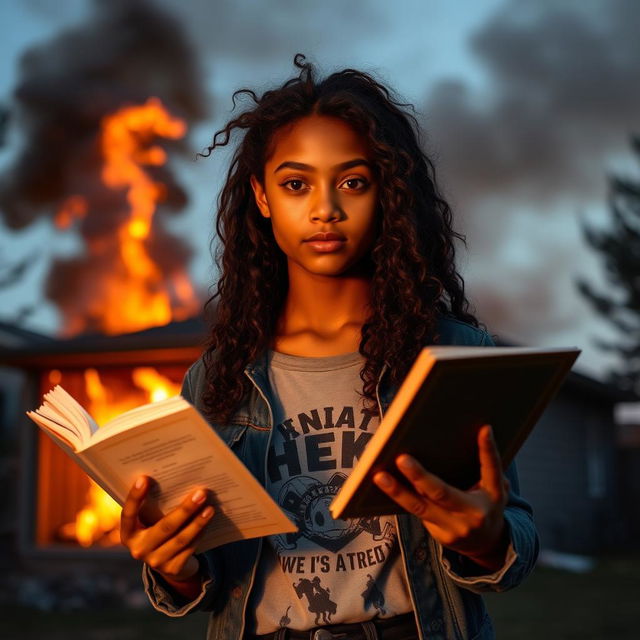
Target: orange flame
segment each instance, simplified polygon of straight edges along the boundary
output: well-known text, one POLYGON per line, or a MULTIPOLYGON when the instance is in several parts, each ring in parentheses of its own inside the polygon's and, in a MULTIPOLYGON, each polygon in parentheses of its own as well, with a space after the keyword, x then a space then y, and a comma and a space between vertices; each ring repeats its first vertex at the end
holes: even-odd
POLYGON ((166 154, 162 148, 156 145, 144 148, 140 142, 158 137, 176 139, 185 135, 187 125, 181 120, 171 117, 157 98, 151 98, 143 105, 124 108, 104 119, 102 125, 101 148, 104 159, 102 177, 106 185, 114 189, 126 188, 130 211, 129 219, 118 230, 119 249, 121 264, 118 272, 111 275, 103 301, 103 330, 109 335, 166 324, 174 318, 183 319, 193 314, 197 307, 194 291, 187 277, 179 273, 172 290, 177 300, 173 306, 162 273, 147 252, 145 241, 149 236, 158 202, 164 199, 166 192, 165 185, 154 181, 142 167, 163 165, 166 161, 166 154))
MULTIPOLYGON (((167 162, 167 153, 154 141, 160 138, 179 139, 185 135, 187 129, 185 121, 171 116, 157 97, 150 97, 145 104, 124 107, 102 119, 98 141, 102 161, 101 178, 108 189, 126 193, 127 215, 111 237, 92 238, 87 250, 96 258, 96 264, 107 263, 109 269, 95 278, 95 284, 85 305, 87 317, 105 333, 111 335, 135 331, 166 324, 173 320, 183 320, 197 313, 199 306, 194 290, 184 269, 177 269, 165 274, 149 253, 154 217, 159 203, 166 198, 167 186, 153 178, 148 168, 161 166, 167 162)), ((65 200, 54 218, 57 228, 66 229, 76 220, 89 216, 90 203, 82 195, 73 195, 65 200)), ((87 319, 78 314, 67 319, 64 331, 68 336, 86 329, 87 319)))
POLYGON ((133 378, 134 382, 140 389, 144 389, 150 397, 150 401, 154 402, 168 398, 179 393, 180 387, 174 383, 168 378, 160 374, 152 367, 139 367, 133 370, 133 378))
MULTIPOLYGON (((98 544, 110 546, 120 543, 119 527, 121 507, 92 480, 87 495, 87 503, 77 514, 74 522, 63 525, 61 532, 65 538, 75 538, 84 548, 98 544)), ((135 394, 116 400, 110 397, 107 389, 103 384, 96 369, 86 369, 85 374, 86 393, 90 401, 88 409, 99 425, 124 412, 139 405, 139 397, 135 394)), ((138 367, 133 370, 132 374, 135 385, 146 392, 148 403, 179 394, 180 385, 161 375, 153 367, 138 367)))
POLYGON ((140 139, 158 136, 174 139, 183 137, 186 132, 186 124, 181 120, 172 118, 167 112, 157 98, 150 98, 145 105, 124 108, 104 119, 102 126, 101 148, 105 162, 102 173, 105 184, 116 189, 123 187, 127 188, 127 200, 131 207, 131 219, 122 231, 122 241, 128 245, 132 239, 142 240, 148 237, 157 202, 163 199, 165 195, 164 185, 154 182, 142 168, 143 165, 157 166, 166 163, 166 154, 162 148, 156 145, 145 149, 141 147, 140 139))
POLYGON ((119 528, 121 509, 119 505, 95 483, 92 480, 87 496, 88 504, 76 515, 75 528, 75 536, 78 542, 84 547, 90 547, 100 540, 103 544, 114 545, 120 542, 119 528))

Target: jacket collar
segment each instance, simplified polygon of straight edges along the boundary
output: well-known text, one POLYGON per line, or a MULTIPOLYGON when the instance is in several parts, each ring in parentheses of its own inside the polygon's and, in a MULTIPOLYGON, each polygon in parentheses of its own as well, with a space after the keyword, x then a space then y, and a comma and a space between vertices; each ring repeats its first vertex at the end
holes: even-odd
MULTIPOLYGON (((244 370, 245 374, 251 377, 265 395, 267 395, 269 386, 268 381, 268 350, 264 349, 255 360, 247 365, 244 370)), ((385 410, 395 392, 394 388, 389 388, 382 382, 385 374, 389 368, 387 363, 385 363, 379 375, 376 385, 376 392, 379 396, 382 405, 385 410)))
MULTIPOLYGON (((268 382, 267 373, 268 369, 267 354, 268 352, 266 348, 254 361, 245 367, 245 374, 258 383, 265 396, 268 388, 268 382)), ((441 334, 439 343, 446 344, 457 344, 460 340, 455 338, 455 332, 461 330, 463 323, 450 316, 439 314, 437 318, 437 332, 441 334)), ((397 388, 390 387, 383 383, 383 378, 389 367, 386 362, 381 370, 376 385, 376 391, 384 410, 388 405, 397 391, 397 388)))

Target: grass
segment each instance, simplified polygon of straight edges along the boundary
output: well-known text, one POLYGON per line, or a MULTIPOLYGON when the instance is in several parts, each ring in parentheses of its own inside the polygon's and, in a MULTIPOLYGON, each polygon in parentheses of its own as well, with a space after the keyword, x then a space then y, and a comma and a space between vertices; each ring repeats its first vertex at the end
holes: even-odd
POLYGON ((90 611, 86 610, 74 612, 36 612, 31 609, 13 607, 9 609, 2 607, 0 611, 0 638, 5 640, 70 640, 78 638, 84 640, 145 640, 149 638, 156 640, 174 640, 186 638, 197 640, 206 638, 207 614, 197 612, 182 618, 170 618, 152 609, 132 610, 125 609, 90 611))
POLYGON ((618 640, 631 640, 639 637, 640 591, 640 556, 601 557, 594 570, 584 574, 577 574, 545 567, 537 566, 527 580, 514 590, 497 594, 489 594, 484 598, 493 619, 497 638, 527 640, 544 638, 548 640, 601 640, 609 637, 618 640))
MULTIPOLYGON (((640 556, 601 558, 594 570, 584 575, 538 566, 530 577, 516 589, 498 594, 486 594, 485 600, 493 618, 499 640, 601 640, 605 638, 628 640, 637 638, 640 608, 640 556)), ((155 640, 204 639, 206 635, 207 614, 196 613, 181 619, 171 619, 151 609, 83 611, 70 613, 54 612, 44 613, 25 608, 1 607, 0 612, 0 637, 4 640, 34 640, 38 639, 57 640, 80 638, 84 640, 142 640, 150 637, 155 640)))

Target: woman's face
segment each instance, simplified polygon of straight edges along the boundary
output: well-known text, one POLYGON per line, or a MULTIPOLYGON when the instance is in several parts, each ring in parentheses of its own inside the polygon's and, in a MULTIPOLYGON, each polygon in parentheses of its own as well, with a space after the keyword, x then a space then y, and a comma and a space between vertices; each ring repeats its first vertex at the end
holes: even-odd
POLYGON ((252 175, 251 183, 260 212, 271 220, 275 240, 288 259, 289 268, 299 268, 315 274, 344 275, 371 250, 375 239, 377 225, 375 219, 378 189, 370 163, 371 159, 366 143, 348 124, 337 118, 313 115, 301 119, 277 132, 272 156, 265 164, 264 186, 252 175), (318 246, 306 240, 318 232, 339 234, 345 239, 333 248, 328 243, 318 246))

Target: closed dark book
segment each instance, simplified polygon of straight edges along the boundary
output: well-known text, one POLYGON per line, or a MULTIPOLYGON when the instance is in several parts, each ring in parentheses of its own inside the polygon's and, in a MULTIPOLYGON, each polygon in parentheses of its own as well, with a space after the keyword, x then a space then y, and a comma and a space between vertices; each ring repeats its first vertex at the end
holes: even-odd
POLYGON ((564 348, 454 346, 424 347, 415 361, 355 467, 330 505, 333 518, 361 517, 400 513, 405 510, 375 485, 371 477, 381 470, 389 471, 402 483, 412 486, 395 465, 397 455, 407 453, 417 458, 426 469, 459 489, 467 490, 480 480, 480 472, 477 434, 482 425, 491 424, 505 470, 534 427, 549 402, 556 394, 581 350, 575 347, 564 348))

